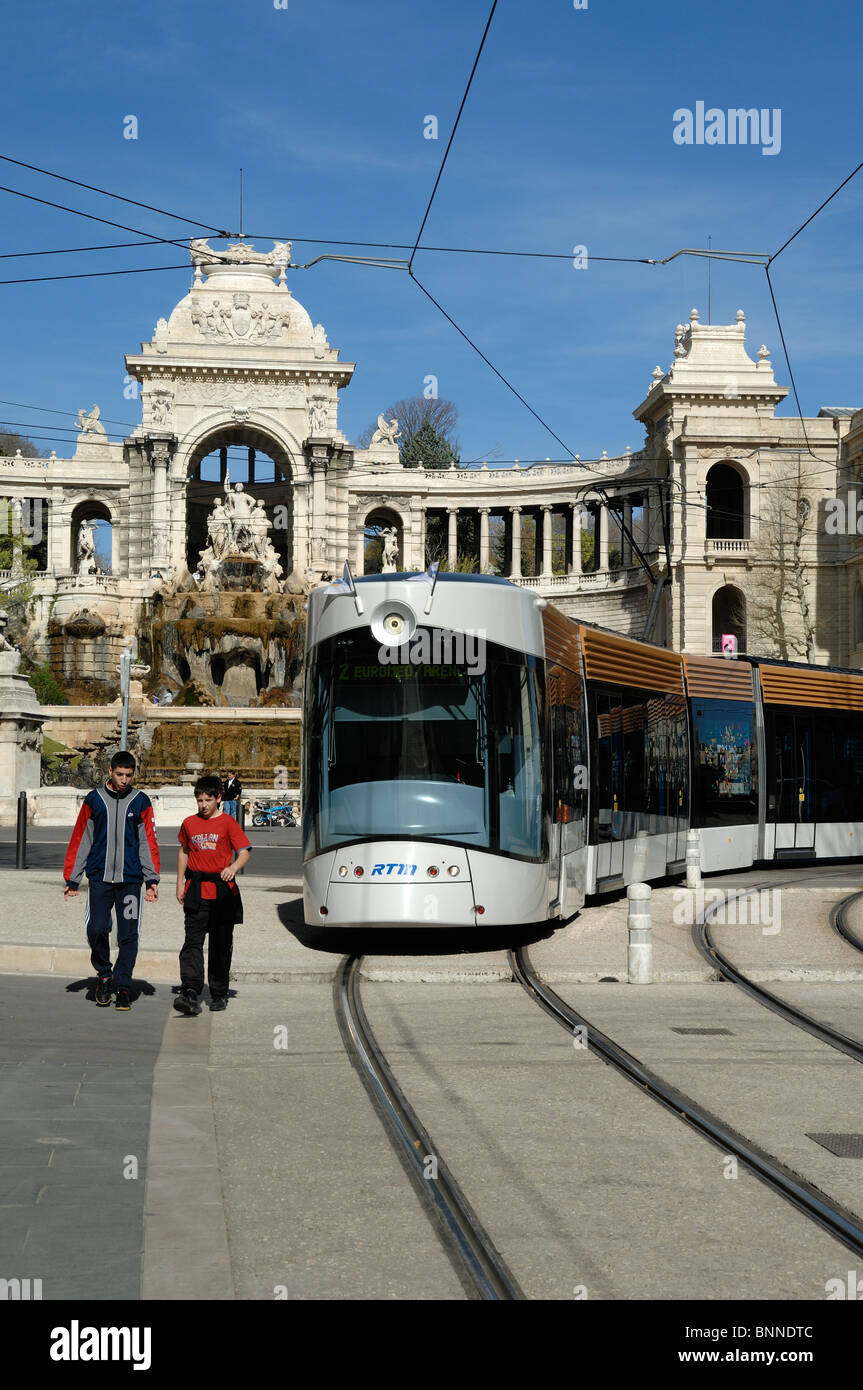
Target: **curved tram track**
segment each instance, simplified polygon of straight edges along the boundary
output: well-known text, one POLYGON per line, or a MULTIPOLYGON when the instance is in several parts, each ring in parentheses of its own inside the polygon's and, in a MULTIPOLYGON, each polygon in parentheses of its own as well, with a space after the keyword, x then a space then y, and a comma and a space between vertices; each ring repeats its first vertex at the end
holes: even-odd
MULTIPOLYGON (((701 953, 723 978, 735 984, 758 1002, 789 1022, 858 1062, 863 1064, 863 1043, 823 1023, 785 1001, 771 991, 754 982, 719 950, 711 936, 709 918, 716 908, 711 907, 693 925, 693 940, 701 953)), ((830 922, 843 938, 862 952, 863 945, 848 929, 844 919, 845 910, 854 901, 863 896, 862 892, 856 892, 831 909, 830 922)), ((760 885, 739 890, 728 896, 726 902, 740 899, 760 891, 760 885)))
POLYGON ((858 951, 863 952, 863 941, 851 929, 848 924, 846 915, 849 908, 857 901, 863 897, 863 892, 858 891, 834 906, 830 915, 830 924, 846 942, 858 951))
POLYGON ((360 956, 348 956, 341 961, 334 983, 334 1002, 339 1025, 347 1050, 399 1154, 425 1202, 429 1204, 436 1219, 448 1254, 457 1254, 478 1296, 485 1300, 523 1300, 525 1296, 472 1209, 433 1142, 400 1089, 369 1024, 360 998, 359 981, 360 956), (433 1155, 436 1160, 436 1175, 429 1179, 425 1165, 433 1155))
MULTIPOLYGON (((401 1159, 432 1214, 448 1254, 456 1255, 477 1296, 487 1300, 523 1300, 525 1296, 399 1086, 369 1024, 359 993, 360 956, 348 956, 342 960, 333 985, 335 1010, 346 1048, 401 1159), (429 1181, 425 1164, 433 1154, 437 1161, 437 1177, 429 1181)), ((647 1067, 589 1021, 545 984, 534 971, 526 947, 507 953, 514 978, 546 1013, 569 1033, 584 1028, 588 1046, 652 1098, 726 1154, 732 1154, 767 1185, 858 1256, 863 1259, 863 1223, 855 1215, 647 1067)), ((753 982, 718 950, 710 934, 711 907, 693 927, 694 943, 719 973, 772 1011, 858 1062, 863 1062, 863 1043, 825 1025, 753 982)), ((863 942, 852 934, 845 921, 846 908, 863 895, 858 891, 831 910, 831 925, 861 952, 863 942)), ((760 890, 752 886, 734 894, 739 898, 760 890)))
MULTIPOLYGON (((592 1024, 544 983, 532 968, 526 947, 508 953, 513 975, 538 1005, 569 1033, 584 1028, 588 1046, 651 1097, 727 1154, 733 1154, 766 1184, 859 1256, 863 1256, 863 1225, 860 1218, 803 1179, 775 1158, 649 1069, 592 1024)), ((789 1022, 863 1064, 863 1043, 818 1021, 752 981, 720 952, 710 936, 709 917, 716 908, 709 908, 692 928, 696 945, 720 974, 789 1022)), ((850 932, 844 919, 846 909, 863 894, 856 892, 835 907, 831 914, 831 923, 857 949, 863 951, 863 943, 850 932)), ((759 891, 757 887, 740 890, 735 897, 759 891)))

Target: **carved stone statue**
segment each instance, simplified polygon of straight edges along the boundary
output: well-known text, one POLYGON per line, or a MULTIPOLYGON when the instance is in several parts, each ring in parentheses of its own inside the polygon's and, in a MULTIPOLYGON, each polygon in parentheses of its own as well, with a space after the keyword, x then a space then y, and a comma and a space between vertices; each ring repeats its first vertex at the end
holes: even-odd
POLYGON ((263 499, 258 498, 255 502, 255 506, 250 519, 249 528, 251 533, 252 549, 257 556, 263 559, 266 554, 268 546, 268 523, 264 507, 263 499))
POLYGON ((95 541, 92 523, 86 518, 79 525, 77 544, 77 557, 78 567, 77 571, 79 576, 88 576, 96 573, 95 554, 95 541))
POLYGON ((380 444, 395 445, 400 432, 398 421, 395 417, 388 423, 382 414, 378 415, 378 427, 371 438, 371 445, 380 444))
POLYGON ((315 399, 310 406, 310 433, 315 436, 325 434, 328 427, 328 411, 325 403, 315 399))
POLYGON ((291 242, 274 242, 273 250, 267 253, 255 252, 253 243, 239 242, 230 244, 226 250, 214 251, 209 246, 206 238, 190 239, 190 259, 192 263, 262 264, 276 268, 280 266, 290 264, 291 242))
POLYGON ((213 503, 213 509, 207 520, 208 537, 213 555, 218 558, 223 555, 231 533, 231 527, 226 507, 218 496, 213 503))
POLYGON ((316 359, 323 359, 324 352, 328 345, 325 330, 322 324, 318 323, 313 330, 313 339, 314 355, 316 359))
POLYGON ((9 641, 4 633, 8 624, 8 612, 4 609, 0 609, 0 652, 18 651, 9 641))
POLYGON ((153 425, 159 426, 167 424, 170 416, 173 402, 172 392, 160 391, 152 395, 151 406, 151 416, 153 425))
POLYGON ((94 437, 107 438, 106 431, 100 420, 100 409, 95 403, 91 412, 87 413, 83 408, 78 411, 76 426, 81 432, 81 438, 94 437))
POLYGON ((223 569, 228 563, 237 560, 256 561, 259 566, 258 581, 252 585, 267 592, 278 592, 282 568, 275 550, 268 536, 269 526, 263 499, 256 499, 245 490, 242 483, 232 487, 226 475, 224 497, 216 497, 207 520, 208 546, 201 552, 193 579, 198 588, 212 590, 221 587, 223 569))
POLYGON ((392 573, 396 571, 398 558, 398 533, 395 527, 390 526, 383 529, 380 534, 382 543, 382 573, 392 573))

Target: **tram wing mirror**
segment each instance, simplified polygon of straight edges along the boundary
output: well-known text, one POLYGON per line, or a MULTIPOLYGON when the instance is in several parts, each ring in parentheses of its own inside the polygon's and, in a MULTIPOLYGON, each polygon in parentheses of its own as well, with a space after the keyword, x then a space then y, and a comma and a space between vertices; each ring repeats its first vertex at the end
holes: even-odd
POLYGON ((440 566, 440 561, 435 561, 430 564, 425 572, 417 574, 410 575, 407 582, 426 581, 429 586, 429 591, 424 610, 425 614, 429 613, 431 609, 434 592, 437 580, 440 566))
POLYGON ((342 579, 333 583, 329 587, 329 593, 334 596, 347 593, 353 597, 358 615, 362 615, 364 611, 363 603, 356 586, 348 561, 346 560, 344 566, 342 579))

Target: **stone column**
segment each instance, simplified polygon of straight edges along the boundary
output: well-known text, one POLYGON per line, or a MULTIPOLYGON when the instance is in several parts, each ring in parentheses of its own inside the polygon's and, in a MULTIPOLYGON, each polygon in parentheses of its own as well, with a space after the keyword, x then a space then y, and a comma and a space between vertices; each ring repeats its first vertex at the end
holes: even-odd
POLYGON ((570 541, 569 574, 581 576, 582 571, 581 532, 581 512, 578 504, 570 504, 570 541))
POLYGON ((609 560, 608 508, 606 502, 599 502, 599 549, 597 569, 607 571, 609 560))
POLYGON ((622 534, 622 564, 625 569, 633 564, 633 552, 631 539, 632 531, 632 520, 633 508, 631 499, 626 499, 623 505, 623 516, 624 524, 630 535, 622 534))
POLYGON ((426 554, 427 544, 427 513, 425 508, 421 506, 419 510, 419 553, 416 559, 419 570, 425 570, 428 565, 426 554))
POLYGON ((542 558, 541 577, 546 578, 551 577, 553 572, 552 565, 552 506, 545 503, 542 507, 542 558))
POLYGON ((20 653, 14 649, 0 652, 0 822, 7 825, 15 823, 17 793, 22 790, 38 789, 40 782, 40 755, 42 743, 42 726, 47 716, 41 712, 39 702, 26 676, 18 673, 20 653))
POLYGON ((293 559, 294 569, 302 576, 305 569, 310 566, 309 508, 310 478, 297 478, 294 484, 294 497, 293 518, 294 526, 293 549, 293 559))
MULTIPOLYGON (((170 454, 170 442, 166 440, 151 441, 150 460, 153 474, 151 514, 152 526, 150 552, 152 567, 166 567, 170 565, 167 474, 170 454)), ((117 541, 117 525, 113 527, 115 545, 117 541)))
POLYGON ((510 577, 522 578, 521 549, 521 506, 517 505, 510 508, 511 518, 511 550, 510 577))
POLYGON ((69 506, 62 486, 54 485, 51 489, 51 505, 49 509, 49 544, 48 567, 53 569, 57 575, 70 572, 71 563, 71 520, 69 506))
POLYGON ((308 515, 307 519, 308 531, 308 541, 306 565, 316 566, 321 569, 328 568, 331 560, 328 548, 327 523, 326 491, 329 456, 326 446, 315 446, 310 449, 308 458, 310 471, 312 476, 311 486, 307 490, 308 515), (326 562, 322 557, 326 551, 326 562))
POLYGON ((448 563, 451 570, 455 569, 457 562, 457 525, 458 507, 448 507, 448 563))
POLYGON ((480 520, 479 565, 479 573, 486 573, 489 565, 489 507, 479 508, 480 520))

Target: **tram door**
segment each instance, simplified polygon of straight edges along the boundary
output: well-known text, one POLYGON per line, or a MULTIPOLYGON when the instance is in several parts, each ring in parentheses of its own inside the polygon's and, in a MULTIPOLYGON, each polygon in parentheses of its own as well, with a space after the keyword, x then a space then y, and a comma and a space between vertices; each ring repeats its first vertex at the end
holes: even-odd
POLYGON ((687 834, 689 822, 689 791, 688 742, 685 703, 682 697, 666 696, 664 703, 668 734, 666 744, 668 800, 667 810, 668 824, 667 856, 669 865, 685 862, 687 834))
POLYGON ((621 694, 614 692, 597 691, 596 697, 597 805, 597 843, 596 876, 597 880, 621 876, 623 872, 624 848, 623 844, 624 824, 623 783, 624 768, 623 745, 623 711, 621 694))
POLYGON ((815 838, 814 782, 813 773, 813 732, 811 715, 795 714, 777 714, 775 739, 776 765, 776 850, 814 850, 815 838))

